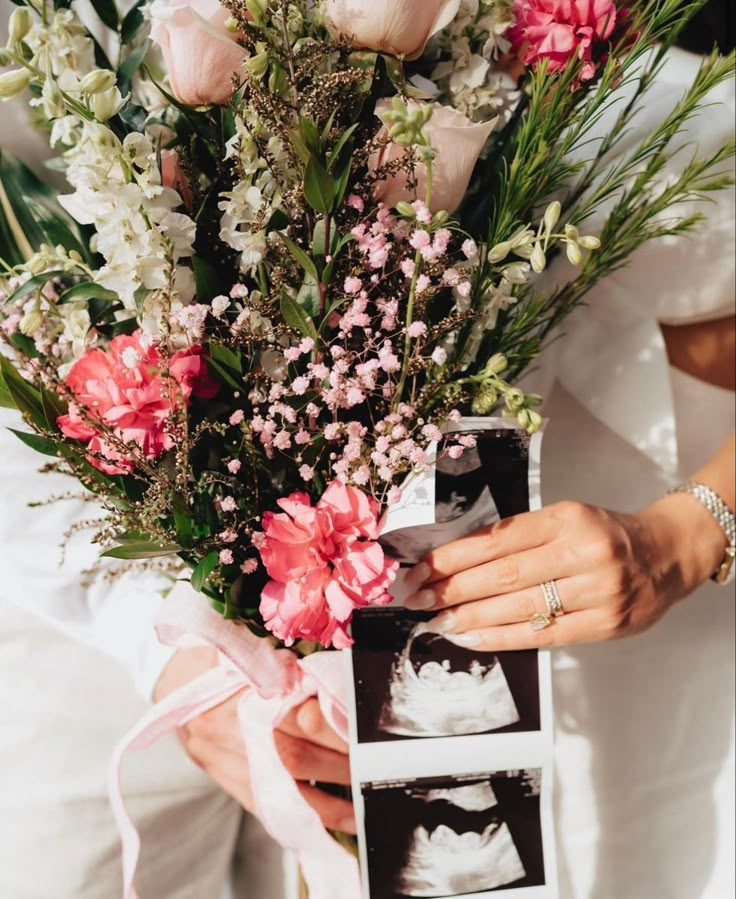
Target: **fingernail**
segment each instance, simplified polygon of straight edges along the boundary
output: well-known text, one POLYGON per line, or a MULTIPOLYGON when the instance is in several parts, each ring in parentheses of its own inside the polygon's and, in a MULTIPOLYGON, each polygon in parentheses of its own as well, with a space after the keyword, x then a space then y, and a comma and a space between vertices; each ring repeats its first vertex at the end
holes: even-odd
POLYGON ((417 587, 426 582, 431 575, 432 571, 431 567, 427 562, 422 562, 412 568, 405 577, 405 583, 410 586, 417 587))
POLYGON ((430 631, 439 634, 447 634, 452 632, 455 628, 458 620, 454 614, 444 614, 433 619, 427 623, 427 626, 430 631))
POLYGON ((357 829, 356 822, 354 816, 349 818, 345 819, 340 823, 338 827, 338 831, 349 834, 353 835, 357 833, 357 829))
POLYGON ((447 635, 446 639, 453 643, 463 647, 474 648, 480 645, 481 641, 480 637, 476 634, 472 633, 465 633, 461 634, 451 634, 447 635))
POLYGON ((406 608, 413 610, 427 610, 434 607, 437 599, 434 591, 428 590, 424 590, 409 596, 405 603, 406 608))

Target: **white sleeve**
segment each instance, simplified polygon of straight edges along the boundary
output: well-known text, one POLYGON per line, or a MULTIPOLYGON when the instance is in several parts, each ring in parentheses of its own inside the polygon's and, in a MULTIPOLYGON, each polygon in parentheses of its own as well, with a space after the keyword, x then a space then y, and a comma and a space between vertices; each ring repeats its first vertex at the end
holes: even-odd
POLYGON ((0 588, 7 599, 35 614, 71 636, 100 650, 120 662, 130 673, 138 690, 146 699, 150 699, 155 682, 174 651, 160 644, 154 630, 154 622, 163 601, 176 601, 176 591, 192 589, 188 584, 179 582, 164 600, 164 595, 173 586, 170 578, 153 571, 135 570, 116 577, 109 576, 116 563, 105 564, 93 577, 84 574, 98 561, 99 547, 91 543, 92 530, 81 530, 70 539, 62 555, 63 536, 77 523, 101 517, 101 511, 95 503, 80 499, 84 492, 71 478, 40 472, 45 459, 26 446, 7 428, 26 429, 17 413, 0 408, 0 479, 3 501, 0 510, 0 588), (49 503, 52 497, 71 493, 81 496, 49 503))

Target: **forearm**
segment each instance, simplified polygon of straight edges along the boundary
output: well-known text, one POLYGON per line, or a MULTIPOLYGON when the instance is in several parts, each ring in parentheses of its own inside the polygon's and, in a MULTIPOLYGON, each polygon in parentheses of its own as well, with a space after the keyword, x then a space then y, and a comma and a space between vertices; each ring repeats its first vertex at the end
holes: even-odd
MULTIPOLYGON (((662 498, 636 516, 650 534, 653 547, 652 563, 657 570, 657 577, 664 592, 674 599, 685 597, 710 578, 720 565, 728 542, 725 533, 710 512, 695 498, 687 494, 674 494, 662 498)), ((715 455, 700 469, 692 474, 690 480, 705 484, 713 489, 733 511, 736 506, 736 487, 734 471, 736 460, 736 431, 729 438, 715 455)))

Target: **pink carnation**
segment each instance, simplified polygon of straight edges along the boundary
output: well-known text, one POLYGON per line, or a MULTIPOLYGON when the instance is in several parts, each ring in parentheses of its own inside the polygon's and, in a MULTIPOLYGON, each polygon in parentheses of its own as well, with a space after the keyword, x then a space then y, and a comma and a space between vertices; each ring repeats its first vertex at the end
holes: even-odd
POLYGON ((290 646, 298 639, 315 641, 326 647, 345 648, 353 643, 347 631, 355 609, 363 606, 387 604, 391 599, 388 589, 395 576, 398 562, 387 560, 378 541, 378 504, 361 490, 334 480, 314 507, 306 493, 295 493, 278 502, 283 513, 266 512, 263 517, 263 540, 259 551, 271 580, 262 591, 260 608, 267 629, 290 646))
POLYGON ((191 396, 212 398, 219 387, 209 376, 202 348, 198 346, 176 353, 168 363, 169 371, 165 371, 167 363, 157 347, 139 331, 113 338, 107 350, 95 348, 84 353, 71 368, 65 383, 74 397, 67 414, 58 418, 58 425, 65 436, 88 443, 91 464, 108 474, 123 474, 132 470, 133 463, 118 446, 112 446, 103 426, 124 444, 136 444, 147 458, 155 460, 174 445, 167 426, 174 411, 189 403, 191 396))
POLYGON ((546 57, 549 61, 549 71, 553 72, 562 69, 574 55, 585 62, 580 80, 588 80, 594 76, 596 69, 594 54, 600 43, 610 37, 616 24, 617 10, 612 0, 515 0, 515 24, 507 34, 525 65, 533 65, 546 57))

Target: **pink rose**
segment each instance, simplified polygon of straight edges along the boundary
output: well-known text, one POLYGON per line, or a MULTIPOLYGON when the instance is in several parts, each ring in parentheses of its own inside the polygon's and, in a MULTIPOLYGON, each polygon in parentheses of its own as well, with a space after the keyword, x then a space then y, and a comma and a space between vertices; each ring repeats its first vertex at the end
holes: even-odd
POLYGON ((373 499, 357 489, 334 481, 313 507, 307 494, 296 493, 278 502, 284 513, 266 512, 263 517, 263 535, 259 545, 260 554, 271 580, 262 591, 260 608, 267 629, 288 645, 301 638, 340 649, 352 644, 348 627, 355 609, 366 605, 385 604, 390 601, 389 586, 395 576, 397 563, 387 559, 378 542, 378 505, 373 499))
POLYGON ((451 23, 457 15, 461 0, 359 0, 327 0, 322 5, 331 33, 350 40, 353 46, 398 55, 402 54, 410 60, 421 56, 430 38, 451 23))
POLYGON ((165 149, 161 151, 161 177, 163 185, 173 189, 178 192, 186 209, 191 211, 193 203, 192 193, 189 182, 181 167, 177 151, 172 149, 165 149))
POLYGON ((189 401, 191 396, 212 397, 217 386, 209 377, 200 347, 193 347, 172 356, 168 375, 163 371, 166 361, 157 348, 139 332, 114 338, 106 351, 98 348, 89 350, 73 365, 65 382, 74 397, 67 414, 58 418, 58 425, 66 437, 88 443, 91 464, 108 473, 119 474, 132 470, 132 462, 110 438, 110 431, 121 444, 136 444, 147 459, 156 459, 173 446, 173 439, 167 428, 173 412, 189 401))
POLYGON ((617 10, 612 0, 515 0, 515 23, 508 33, 508 37, 523 62, 532 66, 545 57, 549 60, 549 71, 553 72, 562 69, 574 55, 585 62, 581 75, 581 80, 588 80, 594 76, 596 69, 594 52, 599 44, 609 38, 616 24, 617 10))
POLYGON ((242 65, 249 54, 224 27, 231 14, 215 0, 155 0, 150 9, 152 23, 151 38, 161 46, 173 94, 181 102, 188 105, 227 104, 233 93, 233 75, 240 77, 242 65))
MULTIPOLYGON (((430 141, 434 154, 432 170, 432 192, 430 209, 433 213, 443 210, 451 214, 458 208, 467 190, 476 163, 498 119, 477 125, 457 111, 449 107, 436 105, 431 118, 424 129, 430 141)), ((424 200, 426 195, 427 171, 424 162, 416 165, 417 192, 409 190, 407 174, 401 171, 377 183, 376 196, 390 207, 402 201, 424 200)), ((406 153, 405 149, 396 144, 390 143, 372 158, 371 165, 373 171, 406 153)), ((376 107, 376 113, 379 118, 390 109, 390 100, 380 100, 376 107)), ((412 102, 410 108, 416 104, 412 102)))

